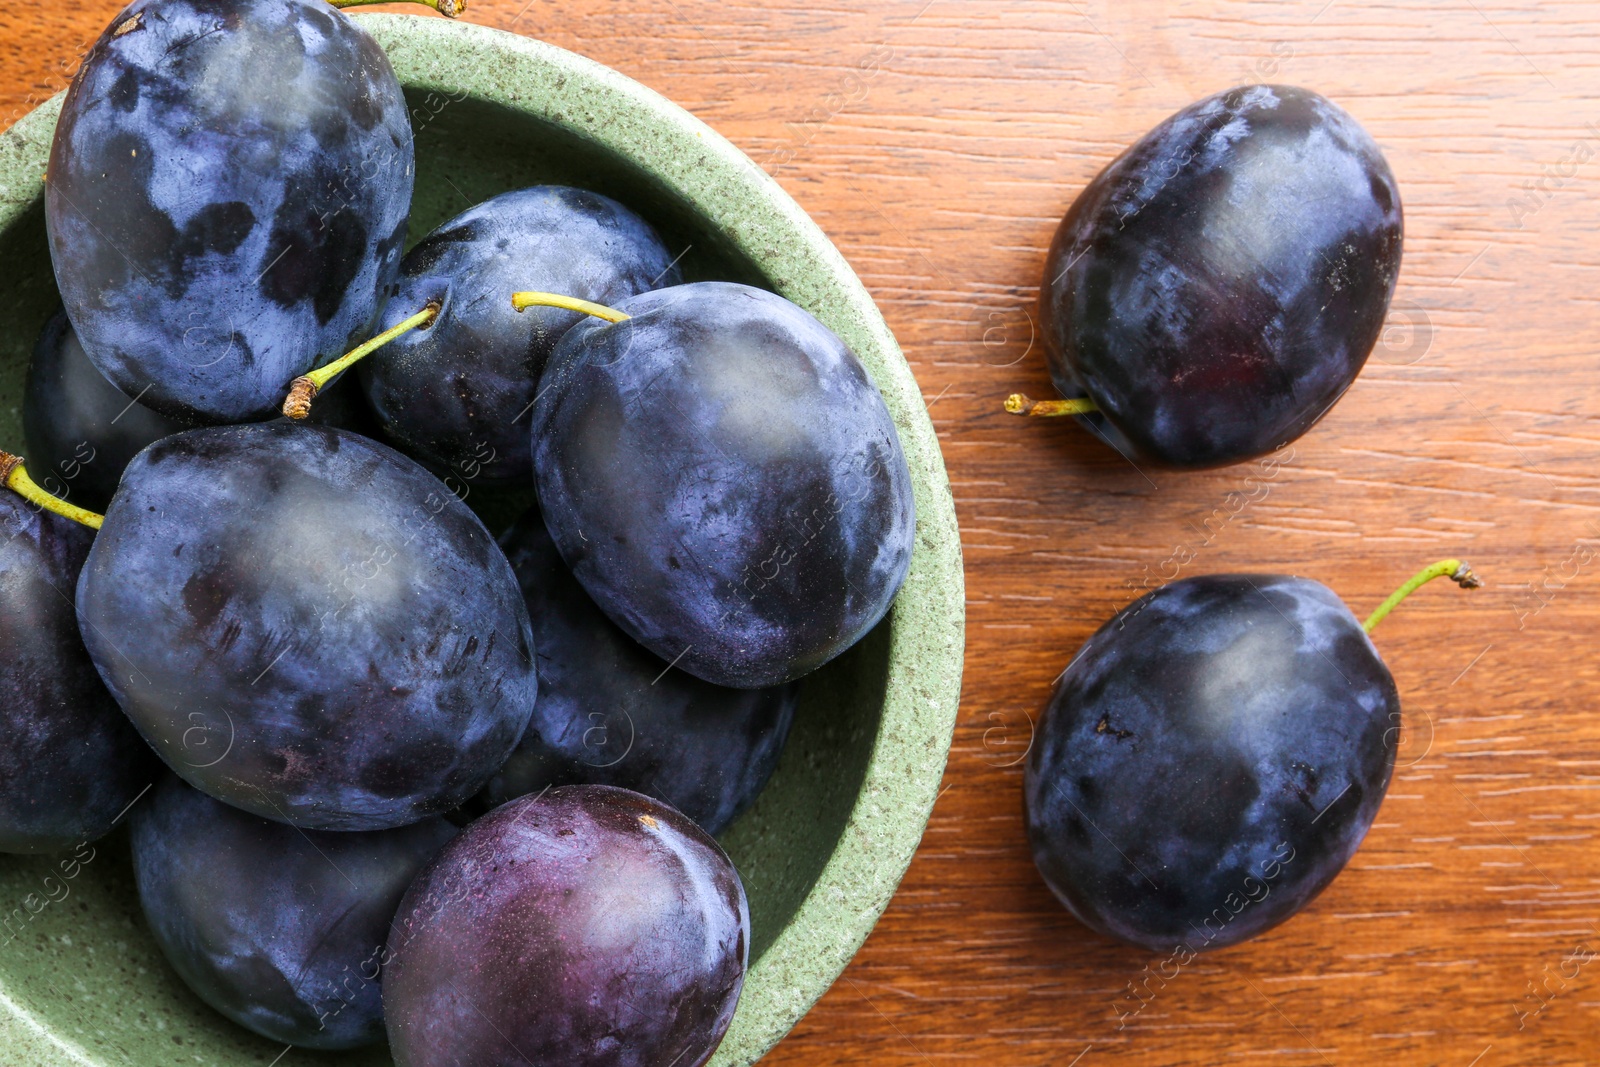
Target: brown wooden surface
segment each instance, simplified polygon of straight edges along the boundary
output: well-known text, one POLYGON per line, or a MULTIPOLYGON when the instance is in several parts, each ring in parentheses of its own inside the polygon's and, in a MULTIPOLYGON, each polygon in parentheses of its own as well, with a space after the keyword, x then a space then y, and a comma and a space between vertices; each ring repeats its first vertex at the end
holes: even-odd
MULTIPOLYGON (((1595 638, 1600 617, 1600 360, 1596 351, 1600 232, 1600 6, 1589 0, 1532 3, 1507 0, 1193 0, 755 4, 721 0, 474 0, 466 19, 540 37, 619 69, 692 110, 765 164, 832 237, 874 294, 910 358, 942 439, 962 525, 970 600, 964 696, 944 791, 904 886, 855 963, 768 1062, 778 1065, 1073 1064, 1595 1064, 1600 1056, 1600 841, 1600 682, 1595 638), (1086 636, 1172 558, 1194 557, 1184 574, 1246 569, 1290 571, 1329 581, 1362 614, 1425 561, 1466 555, 1492 584, 1474 594, 1432 586, 1385 623, 1378 640, 1401 688, 1409 723, 1395 780, 1374 829, 1347 872, 1304 914, 1253 943, 1205 956, 1162 985, 1135 1016, 1127 988, 1160 959, 1090 935, 1058 907, 1034 874, 1020 826, 1020 757, 1048 685, 1086 636), (1045 246, 1062 211, 1098 168, 1167 113, 1227 85, 1260 80, 1306 84, 1344 104, 1381 142, 1402 185, 1409 232, 1393 324, 1356 386, 1251 500, 1244 467, 1201 474, 1141 473, 1072 426, 1028 424, 1000 412, 1007 391, 1049 394, 1031 321, 1045 246)), ((67 83, 79 53, 121 5, 115 0, 0 10, 0 126, 67 83)))

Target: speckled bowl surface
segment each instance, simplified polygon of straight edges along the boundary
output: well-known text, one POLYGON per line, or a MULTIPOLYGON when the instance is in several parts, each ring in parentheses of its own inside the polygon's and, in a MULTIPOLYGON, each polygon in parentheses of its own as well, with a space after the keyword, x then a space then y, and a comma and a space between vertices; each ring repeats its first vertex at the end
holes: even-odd
MULTIPOLYGON (((887 620, 847 654, 807 679, 791 740, 776 775, 753 809, 722 836, 747 885, 753 925, 751 966, 735 1019, 713 1064, 751 1064, 776 1043, 835 980, 888 903, 922 835, 948 753, 958 700, 963 648, 963 583, 958 535, 948 481, 924 403, 896 342, 855 274, 814 223, 756 164, 698 120, 652 91, 578 55, 501 31, 413 15, 357 15, 389 53, 412 108, 418 170, 410 234, 413 240, 472 204, 509 189, 550 181, 587 187, 619 199, 652 221, 681 257, 687 279, 731 279, 770 288, 815 313, 857 352, 881 389, 896 422, 915 484, 919 531, 911 572, 887 620)), ((385 1048, 338 1055, 291 1052, 231 1025, 189 993, 162 959, 141 918, 121 831, 64 859, 0 857, 0 1062, 7 1067, 161 1065, 386 1064, 385 1048)), ((41 189, 59 95, 0 136, 0 325, 0 447, 21 449, 20 408, 25 369, 33 340, 57 301, 45 238, 41 189)))

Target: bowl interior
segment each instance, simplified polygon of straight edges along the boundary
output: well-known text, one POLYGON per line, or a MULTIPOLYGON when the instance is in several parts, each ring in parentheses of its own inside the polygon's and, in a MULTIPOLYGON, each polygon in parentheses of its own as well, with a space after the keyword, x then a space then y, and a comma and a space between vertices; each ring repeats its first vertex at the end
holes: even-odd
MULTIPOLYGON (((851 343, 877 380, 897 421, 916 483, 919 541, 912 573, 890 616, 853 650, 807 679, 791 738, 771 785, 721 840, 746 881, 753 926, 750 972, 735 1022, 714 1063, 752 1063, 783 1035, 837 976, 885 906, 921 835, 947 752, 959 686, 962 588, 953 510, 931 427, 899 350, 853 273, 793 202, 732 146, 647 89, 570 53, 495 31, 404 16, 361 17, 390 53, 412 108, 417 165, 411 241, 473 204, 503 191, 540 183, 572 184, 613 196, 651 221, 676 253, 687 279, 729 279, 773 289, 809 308, 851 343)), ((271 1064, 286 1051, 223 1020, 183 986, 144 929, 121 830, 64 865, 59 857, 0 857, 0 1040, 8 1064, 271 1064)), ((46 244, 40 188, 58 97, 0 137, 0 259, 9 269, 0 309, 0 448, 21 450, 21 388, 33 341, 58 302, 46 244)), ((381 1048, 315 1057, 330 1063, 390 1063, 381 1048)), ((514 512, 519 500, 469 499, 495 523, 514 512)), ((290 1051, 286 1065, 312 1055, 290 1051)))

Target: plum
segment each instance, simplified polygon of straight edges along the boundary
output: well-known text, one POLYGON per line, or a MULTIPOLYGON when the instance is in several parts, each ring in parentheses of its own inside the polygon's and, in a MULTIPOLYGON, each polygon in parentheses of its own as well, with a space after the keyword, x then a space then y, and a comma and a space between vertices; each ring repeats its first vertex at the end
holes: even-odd
POLYGON ((533 415, 535 480, 546 523, 564 560, 596 603, 620 627, 661 659, 717 685, 759 689, 800 678, 850 647, 885 615, 910 566, 915 526, 910 472, 886 404, 855 354, 811 314, 775 294, 734 283, 701 281, 629 297, 610 310, 624 320, 584 319, 566 334, 546 365, 533 415))
POLYGON ((134 871, 142 908, 161 950, 186 984, 206 1003, 235 1022, 273 1040, 313 1049, 348 1049, 384 1038, 380 980, 382 950, 400 899, 420 868, 457 832, 455 826, 437 817, 394 829, 345 833, 306 831, 261 818, 214 800, 165 774, 161 784, 133 816, 131 838, 134 871))
POLYGON ((440 304, 437 320, 396 340, 358 366, 361 383, 387 433, 397 445, 432 467, 444 469, 470 482, 525 485, 532 474, 528 420, 542 368, 559 340, 581 315, 548 306, 515 312, 508 297, 518 289, 550 290, 605 304, 680 280, 673 257, 649 224, 615 200, 585 190, 556 186, 540 186, 504 193, 467 210, 430 233, 406 254, 379 327, 389 328, 434 300, 440 304))
POLYGON ((440 852, 417 877, 402 901, 384 953, 383 1003, 396 1067, 522 1067, 530 1063, 569 1067, 699 1067, 709 1059, 730 1023, 748 963, 749 919, 744 891, 735 868, 714 841, 683 814, 643 795, 608 786, 568 786, 511 801, 473 823, 440 852))
POLYGON ((195 423, 235 422, 272 415, 289 380, 348 348, 370 328, 398 268, 410 209, 414 167, 411 128, 400 86, 383 51, 366 32, 323 0, 134 0, 97 40, 67 91, 53 141, 45 187, 45 215, 57 284, 86 354, 114 386, 162 415, 195 423))
POLYGON ((1421 573, 1362 624, 1329 588, 1310 579, 1268 574, 1214 575, 1184 579, 1152 591, 1123 609, 1090 638, 1057 681, 1026 762, 1024 795, 1028 831, 1037 868, 1053 892, 1087 927, 1153 951, 1201 950, 1239 943, 1289 918, 1325 888, 1347 863, 1371 825, 1389 783, 1401 720, 1396 684, 1367 634, 1393 605, 1428 578, 1447 575, 1468 588, 1478 583, 1467 566, 1450 559, 1421 573))
POLYGON ((529 620, 515 577, 497 544, 474 514, 429 473, 388 447, 346 430, 280 422, 186 431, 149 445, 128 467, 78 582, 77 607, 86 644, 104 680, 140 731, 173 770, 195 787, 261 816, 321 829, 380 829, 448 811, 476 793, 514 748, 530 716, 537 690, 529 620))
POLYGON ((71 597, 94 536, 90 530, 62 516, 43 511, 11 493, 0 493, 0 722, 6 741, 0 748, 0 852, 31 853, 58 851, 100 838, 155 779, 161 765, 103 685, 80 636, 71 597))
MULTIPOLYGON (((1083 417, 1130 458, 1175 468, 1213 467, 1262 455, 1300 436, 1325 414, 1357 376, 1381 331, 1399 271, 1402 246, 1402 206, 1394 177, 1378 146, 1350 115, 1314 91, 1253 84, 1207 97, 1170 117, 1108 165, 1074 201, 1051 242, 1040 294, 1040 325, 1051 376, 1061 396, 1092 401, 1083 417)), ((1058 402, 1035 404, 1018 394, 1006 406, 1017 413, 1049 413, 1058 402)))
POLYGON ((775 769, 793 719, 797 696, 796 683, 758 690, 721 688, 671 667, 627 636, 600 611, 563 564, 535 507, 502 535, 501 543, 523 589, 533 627, 541 689, 531 722, 516 750, 481 794, 489 806, 554 785, 605 784, 627 788, 670 803, 710 833, 719 834, 753 801, 775 769))
POLYGON ((30 469, 44 489, 89 509, 103 510, 112 498, 123 470, 138 451, 154 441, 186 428, 184 424, 158 414, 118 390, 89 362, 64 311, 51 317, 38 339, 28 371, 22 412, 30 469))

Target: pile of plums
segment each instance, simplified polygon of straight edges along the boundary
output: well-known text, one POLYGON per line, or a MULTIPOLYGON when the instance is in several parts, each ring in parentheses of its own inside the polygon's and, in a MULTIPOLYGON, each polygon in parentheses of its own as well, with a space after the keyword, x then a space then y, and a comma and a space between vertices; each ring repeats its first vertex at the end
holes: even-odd
MULTIPOLYGON (((1390 779, 1400 730, 1398 689, 1367 634, 1395 604, 1431 577, 1478 585, 1469 567, 1452 558, 1423 570, 1362 624, 1325 585, 1303 578, 1266 574, 1211 575, 1173 581, 1128 605, 1089 639, 1058 678, 1028 755, 1024 787, 1027 828, 1038 871, 1069 910, 1093 930, 1178 958, 1239 942, 1287 919, 1320 892, 1346 864, 1371 826, 1390 779)), ((1379 335, 1398 276, 1402 241, 1401 207, 1395 180, 1377 145, 1349 115, 1316 92, 1254 84, 1208 97, 1171 116, 1103 169, 1071 205, 1049 246, 1039 312, 1050 374, 1063 399, 1037 402, 1015 393, 1005 404, 1015 415, 1071 414, 1133 462, 1180 468, 1214 467, 1274 452, 1311 428, 1352 384, 1379 335)))
POLYGON ((884 617, 909 569, 915 524, 909 471, 886 405, 854 353, 808 312, 765 290, 681 277, 676 254, 626 205, 582 189, 544 186, 510 191, 469 209, 405 250, 414 168, 407 106, 386 56, 362 28, 324 0, 135 0, 100 36, 67 93, 51 152, 44 207, 62 311, 43 328, 23 404, 29 464, 0 453, 1 647, 0 850, 43 853, 98 839, 128 814, 137 886, 154 936, 177 972, 212 1008, 257 1033, 305 1048, 345 1049, 387 1037, 401 1067, 453 1064, 704 1064, 728 1028, 748 963, 749 916, 740 876, 715 841, 773 775, 796 709, 798 680, 849 648, 884 617), (538 502, 497 538, 462 497, 538 502))

